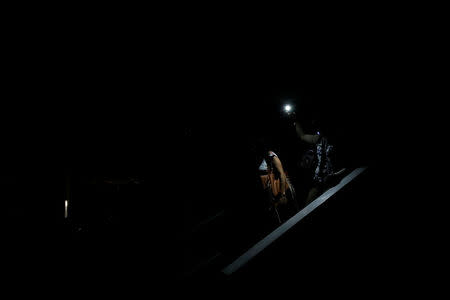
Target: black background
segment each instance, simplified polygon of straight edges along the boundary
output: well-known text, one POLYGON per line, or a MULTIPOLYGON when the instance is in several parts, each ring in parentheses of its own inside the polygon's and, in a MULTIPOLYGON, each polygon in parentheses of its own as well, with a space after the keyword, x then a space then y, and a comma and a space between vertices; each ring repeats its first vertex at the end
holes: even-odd
MULTIPOLYGON (((342 136, 340 143, 347 164, 353 166, 367 165, 375 171, 383 199, 375 199, 380 207, 388 205, 389 209, 382 211, 381 235, 392 236, 391 229, 406 222, 415 230, 421 226, 413 222, 422 201, 413 200, 412 195, 427 196, 427 152, 421 152, 428 123, 430 86, 424 75, 424 67, 410 47, 416 43, 401 27, 396 29, 361 26, 362 20, 340 26, 324 25, 318 20, 295 27, 288 24, 280 29, 256 24, 207 26, 211 20, 188 26, 172 24, 169 19, 164 22, 154 22, 144 31, 137 22, 134 26, 71 28, 59 33, 52 24, 43 36, 30 26, 11 34, 13 38, 4 57, 9 66, 5 74, 5 92, 2 113, 4 178, 14 178, 15 185, 6 185, 4 192, 11 208, 19 207, 20 218, 8 209, 5 220, 10 246, 9 256, 17 258, 24 269, 34 264, 42 267, 63 257, 71 257, 68 272, 58 263, 53 273, 80 276, 89 280, 98 277, 121 281, 129 274, 138 281, 144 278, 136 274, 152 272, 161 279, 174 279, 181 271, 183 246, 179 238, 190 224, 207 216, 217 207, 224 207, 238 216, 238 222, 243 222, 252 205, 241 206, 241 200, 254 198, 254 166, 250 142, 255 135, 269 131, 276 138, 282 152, 289 153, 299 145, 290 143, 291 134, 280 113, 281 105, 288 99, 295 101, 296 111, 307 122, 318 116, 337 126, 342 136), (68 234, 63 220, 54 211, 62 210, 63 174, 68 169, 83 174, 138 174, 147 180, 135 201, 124 206, 123 219, 117 231, 99 232, 90 240, 76 241, 68 234), (196 215, 192 210, 193 202, 204 210, 196 215), (27 258, 20 261, 18 252, 27 258), (412 184, 419 190, 410 191, 412 184)), ((295 154, 289 154, 290 163, 294 162, 295 154)), ((395 245, 411 250, 408 244, 395 245)))

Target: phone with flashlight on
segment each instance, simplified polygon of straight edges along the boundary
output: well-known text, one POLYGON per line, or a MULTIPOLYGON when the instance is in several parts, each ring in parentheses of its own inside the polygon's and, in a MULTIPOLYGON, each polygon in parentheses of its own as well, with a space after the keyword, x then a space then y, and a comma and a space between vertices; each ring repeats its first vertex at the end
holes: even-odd
POLYGON ((289 115, 289 114, 293 113, 293 106, 289 104, 285 104, 283 108, 285 112, 289 115))
POLYGON ((284 116, 289 118, 290 119, 295 120, 295 110, 293 105, 291 104, 284 104, 282 110, 284 116))

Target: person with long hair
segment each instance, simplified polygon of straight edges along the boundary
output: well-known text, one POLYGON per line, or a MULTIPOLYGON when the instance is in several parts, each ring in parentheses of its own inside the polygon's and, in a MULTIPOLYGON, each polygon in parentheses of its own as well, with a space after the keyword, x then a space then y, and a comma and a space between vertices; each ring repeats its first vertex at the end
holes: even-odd
POLYGON ((257 142, 256 150, 257 154, 258 172, 265 195, 268 198, 269 210, 273 212, 280 224, 292 213, 292 206, 297 212, 299 207, 295 198, 295 191, 290 182, 279 156, 273 151, 266 139, 260 138, 257 142))

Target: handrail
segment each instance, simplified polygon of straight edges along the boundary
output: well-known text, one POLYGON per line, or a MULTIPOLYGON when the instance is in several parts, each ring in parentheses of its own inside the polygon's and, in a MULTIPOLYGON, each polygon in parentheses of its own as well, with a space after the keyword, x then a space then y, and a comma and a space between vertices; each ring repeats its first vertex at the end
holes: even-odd
POLYGON ((268 235, 253 246, 229 265, 222 269, 223 274, 230 275, 238 270, 250 260, 285 233, 302 219, 309 214, 333 195, 351 181, 364 171, 367 167, 356 168, 356 169, 346 176, 335 186, 329 189, 296 214, 289 219, 268 235))

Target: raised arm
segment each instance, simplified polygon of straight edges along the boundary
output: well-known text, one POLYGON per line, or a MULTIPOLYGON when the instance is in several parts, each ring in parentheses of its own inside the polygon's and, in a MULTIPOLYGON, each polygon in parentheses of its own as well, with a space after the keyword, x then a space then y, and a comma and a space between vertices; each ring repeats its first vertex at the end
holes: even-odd
POLYGON ((320 136, 319 135, 305 134, 299 122, 295 122, 295 127, 297 135, 301 140, 311 144, 316 144, 318 141, 320 136))

